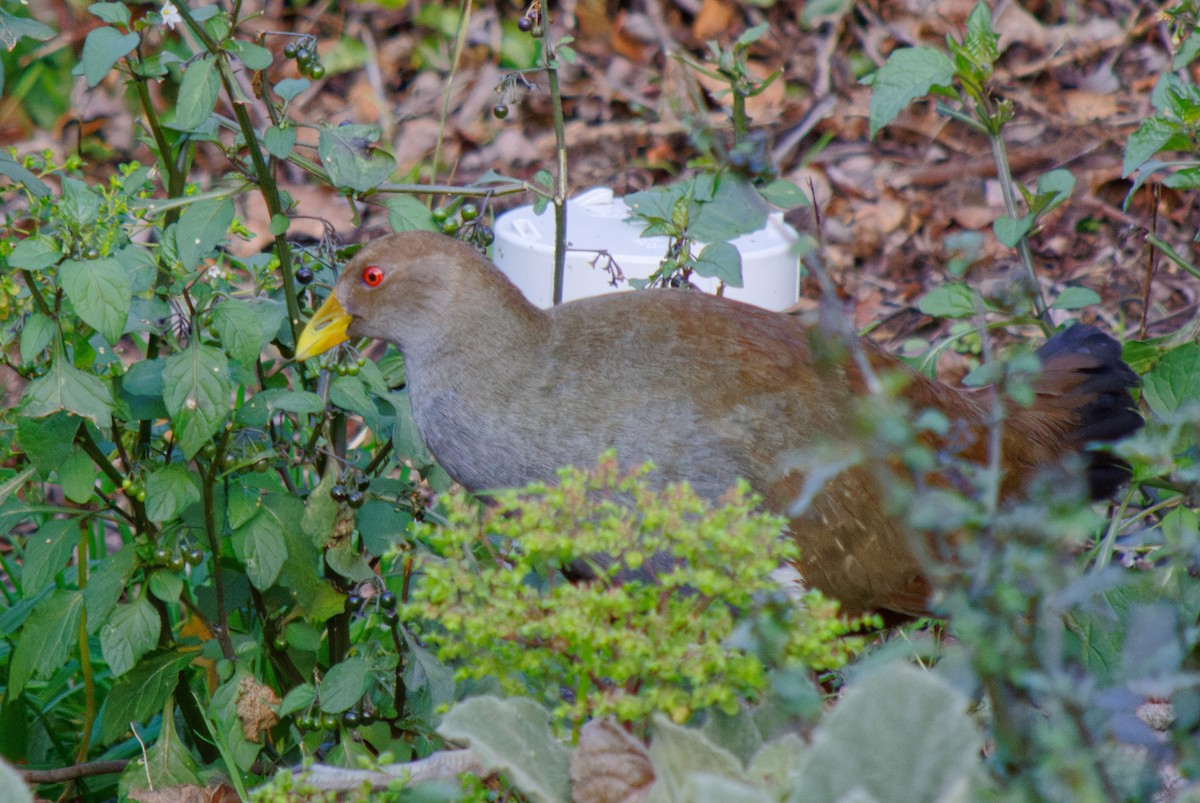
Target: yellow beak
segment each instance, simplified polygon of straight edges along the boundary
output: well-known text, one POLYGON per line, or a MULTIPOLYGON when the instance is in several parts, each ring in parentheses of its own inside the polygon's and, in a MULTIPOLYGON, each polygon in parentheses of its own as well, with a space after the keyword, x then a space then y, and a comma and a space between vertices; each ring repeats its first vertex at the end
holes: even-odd
POLYGON ((301 333, 296 344, 295 361, 303 361, 323 353, 349 339, 346 331, 352 319, 342 306, 334 293, 330 293, 327 299, 310 320, 301 333))

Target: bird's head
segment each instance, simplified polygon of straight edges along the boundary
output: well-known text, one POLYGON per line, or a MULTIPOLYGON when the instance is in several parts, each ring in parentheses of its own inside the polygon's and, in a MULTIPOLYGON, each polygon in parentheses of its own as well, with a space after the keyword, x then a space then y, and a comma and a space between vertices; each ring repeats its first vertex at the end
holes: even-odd
POLYGON ((429 231, 411 231, 385 236, 368 242, 347 264, 333 291, 304 328, 297 341, 295 359, 303 361, 323 353, 352 337, 371 337, 385 340, 404 350, 416 345, 411 339, 439 331, 443 318, 468 301, 463 295, 463 290, 489 283, 482 278, 498 272, 487 260, 465 243, 429 231))

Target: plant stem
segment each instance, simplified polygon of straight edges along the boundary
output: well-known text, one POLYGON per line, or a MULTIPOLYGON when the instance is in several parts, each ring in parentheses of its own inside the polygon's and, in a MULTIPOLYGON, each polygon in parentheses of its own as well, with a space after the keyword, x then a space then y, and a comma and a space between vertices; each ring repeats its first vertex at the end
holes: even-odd
MULTIPOLYGON (((76 750, 76 761, 81 762, 87 759, 90 743, 90 736, 97 712, 95 680, 91 663, 87 623, 87 608, 85 604, 81 614, 78 635, 80 658, 80 669, 83 677, 85 698, 83 718, 79 741, 76 750)), ((86 589, 88 576, 88 528, 85 519, 80 521, 80 534, 77 559, 78 586, 81 594, 86 589)))
MULTIPOLYGON (((989 131, 988 137, 1004 200, 1007 213, 1013 219, 1019 218, 1010 165, 1008 161, 1006 147, 1001 133, 997 126, 997 130, 989 131)), ((1035 314, 1046 335, 1052 334, 1053 327, 1033 263, 1032 253, 1027 236, 1022 236, 1016 247, 1021 262, 1026 272, 1029 283, 1029 290, 1035 314)))
POLYGON ((545 18, 546 35, 544 57, 545 68, 547 72, 556 143, 556 185, 552 199, 555 215, 555 241, 552 304, 562 304, 565 275, 565 261, 567 250, 567 158, 562 98, 558 72, 558 60, 549 36, 550 21, 547 14, 545 18))
MULTIPOLYGON (((216 60, 217 70, 224 92, 229 100, 241 133, 245 147, 251 160, 261 193, 271 218, 284 214, 279 192, 274 179, 274 175, 263 155, 254 127, 244 104, 237 101, 238 96, 234 91, 234 80, 225 54, 218 43, 211 38, 202 26, 196 23, 185 3, 178 5, 180 15, 216 60)), ((293 344, 298 337, 300 324, 300 311, 295 285, 290 246, 284 230, 274 236, 276 256, 278 257, 293 344)))

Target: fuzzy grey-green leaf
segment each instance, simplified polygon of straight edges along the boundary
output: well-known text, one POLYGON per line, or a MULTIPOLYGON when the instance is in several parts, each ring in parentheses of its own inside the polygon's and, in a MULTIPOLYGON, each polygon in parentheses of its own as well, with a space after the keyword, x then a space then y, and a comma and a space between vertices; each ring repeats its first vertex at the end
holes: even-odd
POLYGON ((882 803, 905 803, 937 800, 960 786, 978 768, 981 740, 976 726, 967 713, 967 698, 931 672, 895 662, 870 673, 850 689, 814 733, 811 746, 798 763, 790 800, 794 803, 833 803, 860 789, 882 803))
POLYGON ((473 753, 490 769, 501 771, 531 800, 554 803, 570 801, 569 773, 570 750, 558 741, 550 731, 546 710, 528 698, 502 698, 483 696, 470 698, 457 704, 446 714, 437 732, 445 738, 468 742, 473 753))

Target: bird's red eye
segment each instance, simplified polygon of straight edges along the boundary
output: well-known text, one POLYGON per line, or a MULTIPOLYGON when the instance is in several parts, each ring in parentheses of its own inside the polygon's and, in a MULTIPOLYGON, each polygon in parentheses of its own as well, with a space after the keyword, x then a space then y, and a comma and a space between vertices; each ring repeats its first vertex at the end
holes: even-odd
POLYGON ((384 278, 384 272, 380 267, 372 265, 365 268, 362 273, 362 281, 369 287, 376 287, 381 284, 384 278))

